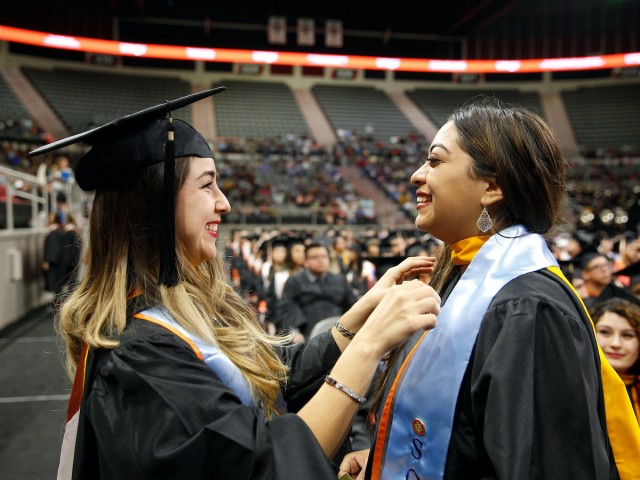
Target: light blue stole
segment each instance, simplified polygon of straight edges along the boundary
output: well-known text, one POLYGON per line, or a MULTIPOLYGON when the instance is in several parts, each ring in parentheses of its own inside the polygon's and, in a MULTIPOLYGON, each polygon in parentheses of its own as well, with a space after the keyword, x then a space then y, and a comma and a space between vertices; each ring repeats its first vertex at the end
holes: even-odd
POLYGON ((443 478, 459 389, 475 343, 482 319, 491 301, 501 288, 520 275, 557 265, 542 236, 530 233, 522 226, 513 226, 493 235, 479 250, 450 294, 438 317, 437 326, 425 336, 407 365, 396 389, 394 408, 380 472, 382 479, 438 480, 443 478))
POLYGON ((178 331, 193 342, 202 354, 205 363, 220 379, 229 388, 238 396, 243 404, 249 406, 256 406, 256 402, 252 395, 250 387, 248 382, 237 367, 218 347, 205 342, 190 332, 185 329, 164 309, 153 307, 139 313, 149 316, 178 331))

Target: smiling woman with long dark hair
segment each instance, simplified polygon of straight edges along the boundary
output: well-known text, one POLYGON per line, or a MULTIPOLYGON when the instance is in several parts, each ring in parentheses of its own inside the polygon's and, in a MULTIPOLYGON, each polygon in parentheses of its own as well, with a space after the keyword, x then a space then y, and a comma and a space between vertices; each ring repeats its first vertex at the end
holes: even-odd
POLYGON ((438 261, 431 283, 442 296, 443 304, 436 329, 415 335, 391 356, 379 391, 375 442, 369 455, 351 454, 340 468, 361 478, 381 479, 510 480, 545 480, 635 478, 640 470, 640 432, 622 383, 598 350, 592 325, 583 304, 561 272, 544 238, 557 224, 565 192, 565 161, 551 130, 539 116, 523 108, 507 106, 492 98, 474 100, 453 113, 432 141, 426 161, 410 178, 416 192, 416 227, 443 241, 447 248, 438 261))

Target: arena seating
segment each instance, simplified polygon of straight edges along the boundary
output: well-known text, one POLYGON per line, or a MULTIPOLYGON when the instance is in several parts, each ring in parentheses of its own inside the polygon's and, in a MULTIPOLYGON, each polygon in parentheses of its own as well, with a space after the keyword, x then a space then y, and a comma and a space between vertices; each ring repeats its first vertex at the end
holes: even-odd
POLYGON ((592 87, 581 87, 575 90, 567 90, 562 92, 562 97, 579 143, 586 149, 613 148, 623 152, 640 152, 640 84, 634 83, 626 85, 616 85, 592 87))
MULTIPOLYGON (((229 91, 214 98, 221 180, 236 208, 237 222, 280 223, 320 223, 326 219, 313 210, 339 212, 356 225, 371 219, 361 217, 350 186, 339 177, 338 165, 358 165, 398 204, 399 213, 405 214, 407 200, 412 209, 406 178, 419 162, 430 139, 425 139, 380 86, 332 84, 321 81, 310 87, 340 141, 334 146, 315 146, 304 116, 289 84, 282 81, 245 80, 224 76, 210 86, 225 85, 229 91), (333 185, 336 191, 326 192, 322 185, 333 185), (305 159, 310 152, 314 160, 305 159), (233 155, 243 158, 240 163, 233 155)), ((638 151, 640 116, 640 83, 626 81, 614 86, 610 80, 594 86, 556 85, 583 150, 594 150, 593 158, 572 159, 571 190, 580 203, 594 203, 591 193, 613 182, 621 186, 636 179, 637 161, 619 156, 638 151), (604 166, 593 162, 607 155, 612 159, 604 166)), ((179 77, 55 68, 49 70, 24 66, 22 71, 65 123, 76 133, 155 103, 160 98, 174 98, 192 92, 192 83, 179 77)), ((466 88, 459 86, 440 86, 419 87, 414 84, 405 89, 406 96, 437 126, 443 125, 452 110, 478 95, 492 95, 510 104, 522 105, 544 115, 540 92, 482 86, 466 88)), ((27 111, 5 82, 0 81, 0 98, 8 115, 29 118, 27 111)), ((192 121, 190 107, 175 112, 176 117, 192 121)))
MULTIPOLYGON (((189 83, 175 77, 143 76, 115 73, 90 72, 81 70, 59 69, 48 70, 32 68, 22 68, 23 72, 68 127, 72 133, 78 133, 157 103, 159 99, 172 99, 191 93, 189 83)), ((175 118, 190 120, 190 106, 176 111, 175 118)))
POLYGON ((29 115, 26 109, 18 99, 14 93, 7 84, 5 80, 0 75, 0 110, 4 119, 17 119, 28 118, 29 115))
POLYGON ((290 89, 286 84, 278 82, 256 82, 225 79, 215 86, 222 85, 228 88, 224 94, 216 96, 214 104, 216 113, 218 134, 224 137, 234 137, 260 139, 268 137, 292 135, 299 136, 308 135, 309 129, 290 89))
POLYGON ((456 90, 425 88, 419 88, 405 92, 407 96, 438 126, 442 126, 453 109, 457 108, 476 96, 483 95, 494 96, 506 103, 523 106, 534 111, 544 117, 542 105, 538 94, 534 92, 526 93, 515 90, 493 90, 489 89, 465 90, 456 89, 456 90))
POLYGON ((314 85, 312 91, 336 133, 342 130, 348 131, 353 135, 370 137, 375 140, 389 141, 391 137, 405 136, 415 128, 399 109, 383 91, 370 86, 314 85))

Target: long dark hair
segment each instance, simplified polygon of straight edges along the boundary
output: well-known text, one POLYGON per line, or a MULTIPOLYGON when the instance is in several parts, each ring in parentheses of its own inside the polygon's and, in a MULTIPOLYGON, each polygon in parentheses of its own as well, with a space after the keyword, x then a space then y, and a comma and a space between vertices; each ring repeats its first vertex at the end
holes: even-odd
MULTIPOLYGON (((503 193, 503 200, 492 207, 491 214, 497 231, 513 225, 522 224, 531 232, 549 235, 560 220, 560 211, 566 192, 566 164, 559 146, 551 129, 539 115, 522 107, 507 105, 495 98, 479 95, 453 112, 448 119, 457 129, 459 147, 472 157, 470 176, 474 178, 494 178, 503 193)), ((447 244, 441 253, 430 284, 441 293, 454 277, 456 268, 451 259, 451 250, 447 244)), ((394 380, 390 375, 392 367, 398 358, 401 347, 389 353, 386 369, 381 378, 372 407, 374 411, 380 410, 385 382, 394 380)))
MULTIPOLYGON (((566 196, 566 172, 567 164, 551 129, 539 115, 521 106, 506 105, 494 97, 478 96, 453 112, 447 120, 454 124, 458 132, 459 147, 473 158, 470 175, 474 178, 494 178, 503 193, 503 200, 492 207, 491 214, 498 230, 520 224, 525 226, 529 231, 549 236, 561 221, 561 208, 566 196)), ((454 267, 450 260, 450 251, 447 245, 442 254, 432 280, 432 286, 439 290, 450 281, 454 267)))

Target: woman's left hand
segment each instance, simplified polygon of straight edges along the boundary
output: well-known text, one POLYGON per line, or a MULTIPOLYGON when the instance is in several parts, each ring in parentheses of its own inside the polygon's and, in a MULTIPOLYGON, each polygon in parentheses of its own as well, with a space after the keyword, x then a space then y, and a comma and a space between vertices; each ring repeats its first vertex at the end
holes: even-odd
MULTIPOLYGON (((344 327, 353 332, 357 332, 362 326, 387 293, 392 287, 403 283, 405 279, 422 275, 432 272, 436 261, 435 257, 419 256, 415 256, 407 258, 397 265, 388 269, 382 277, 375 283, 373 287, 362 296, 341 318, 340 322, 344 327)), ((341 345, 342 342, 338 342, 342 349, 345 345, 341 345)))
POLYGON ((362 298, 358 302, 368 310, 367 316, 380 302, 385 294, 392 286, 400 284, 409 277, 413 277, 427 274, 432 272, 436 261, 436 257, 418 256, 407 258, 397 265, 388 269, 385 273, 362 298))
POLYGON ((360 480, 364 479, 367 462, 370 450, 367 449, 350 453, 345 456, 339 467, 338 477, 345 474, 349 474, 354 480, 360 480))

